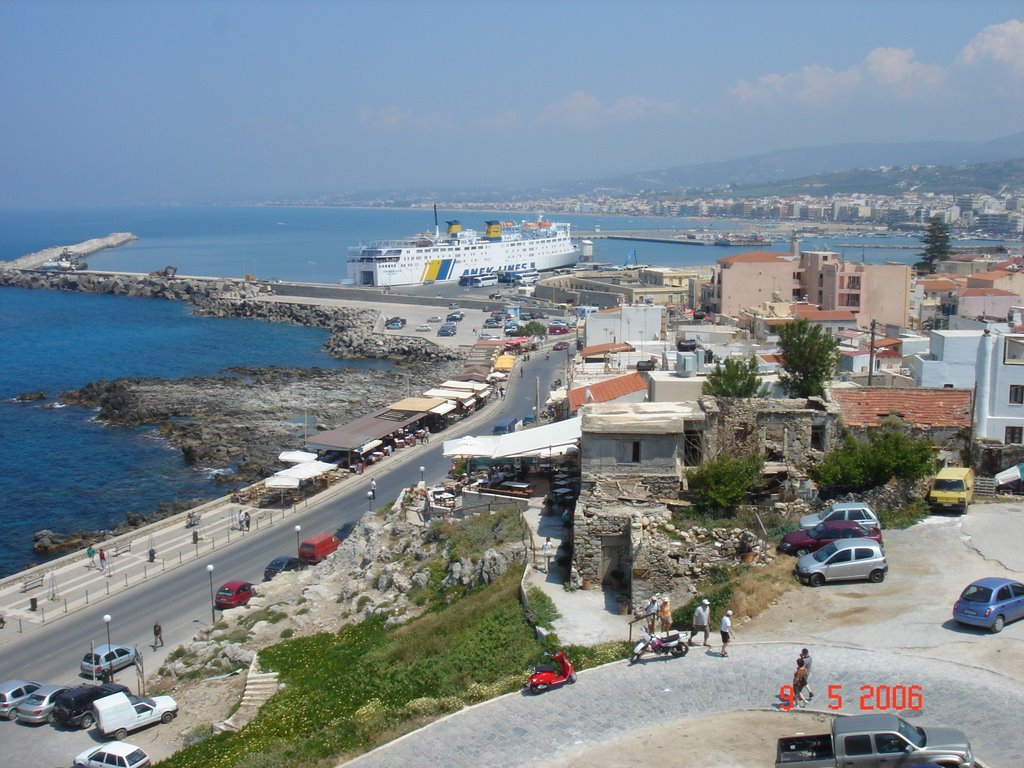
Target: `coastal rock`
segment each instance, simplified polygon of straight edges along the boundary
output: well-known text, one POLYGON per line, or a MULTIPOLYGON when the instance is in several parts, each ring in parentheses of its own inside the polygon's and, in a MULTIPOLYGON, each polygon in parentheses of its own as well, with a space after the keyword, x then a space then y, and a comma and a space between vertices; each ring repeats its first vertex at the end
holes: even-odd
POLYGON ((27 392, 18 394, 13 398, 15 402, 32 402, 46 399, 47 395, 41 391, 35 391, 33 392, 27 392))

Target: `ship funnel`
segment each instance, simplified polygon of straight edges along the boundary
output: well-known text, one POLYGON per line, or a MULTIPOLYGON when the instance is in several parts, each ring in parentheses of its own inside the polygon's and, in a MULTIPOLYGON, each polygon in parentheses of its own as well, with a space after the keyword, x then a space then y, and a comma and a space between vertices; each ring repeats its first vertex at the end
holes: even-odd
POLYGON ((447 224, 447 235, 456 235, 461 232, 461 223, 457 220, 451 220, 446 222, 447 224))
POLYGON ((501 240, 502 234, 502 229, 500 221, 485 221, 486 229, 484 239, 493 241, 497 241, 501 240))

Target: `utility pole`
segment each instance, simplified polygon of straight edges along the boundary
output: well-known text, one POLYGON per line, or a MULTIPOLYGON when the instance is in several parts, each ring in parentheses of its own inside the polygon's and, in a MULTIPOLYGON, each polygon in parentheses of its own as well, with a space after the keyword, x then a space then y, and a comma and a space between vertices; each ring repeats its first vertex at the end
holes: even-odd
POLYGON ((870 324, 870 337, 869 360, 868 387, 872 386, 875 355, 875 342, 876 320, 872 320, 870 324))
POLYGON ((540 378, 538 375, 535 379, 535 424, 538 424, 540 419, 540 378))

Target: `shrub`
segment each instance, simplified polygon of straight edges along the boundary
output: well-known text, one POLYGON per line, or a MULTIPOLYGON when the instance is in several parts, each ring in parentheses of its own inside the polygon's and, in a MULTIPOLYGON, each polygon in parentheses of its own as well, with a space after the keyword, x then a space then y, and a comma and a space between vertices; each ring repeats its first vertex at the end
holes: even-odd
POLYGON ((698 507, 703 510, 733 515, 736 507, 760 481, 764 460, 762 454, 752 456, 736 458, 726 455, 705 463, 686 472, 690 490, 698 507))
POLYGON ((548 629, 552 628, 554 620, 560 618, 560 614, 551 598, 538 587, 532 586, 527 589, 527 599, 529 607, 529 613, 526 618, 536 625, 548 629))
POLYGON ((867 440, 859 440, 847 434, 841 447, 829 452, 817 466, 812 469, 811 476, 821 486, 835 493, 855 492, 882 485, 894 477, 904 479, 917 479, 932 474, 934 463, 931 442, 926 438, 913 438, 897 426, 889 424, 871 433, 867 440))

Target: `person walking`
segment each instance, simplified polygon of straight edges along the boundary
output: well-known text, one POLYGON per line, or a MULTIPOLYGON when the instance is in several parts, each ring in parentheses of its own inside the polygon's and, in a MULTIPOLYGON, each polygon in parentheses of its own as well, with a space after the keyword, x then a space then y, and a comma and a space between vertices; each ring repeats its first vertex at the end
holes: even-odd
POLYGON ((667 634, 671 629, 673 622, 670 601, 668 595, 661 600, 659 609, 661 628, 662 632, 667 634))
POLYGON ((544 572, 548 574, 550 561, 553 554, 553 546, 550 537, 546 537, 545 541, 542 547, 542 553, 544 557, 545 565, 544 572))
POLYGON ((723 657, 728 657, 727 649, 730 642, 733 638, 732 623, 732 618, 733 613, 731 610, 727 610, 721 621, 720 627, 720 631, 722 642, 722 648, 720 654, 723 657))
POLYGON ((703 647, 712 647, 709 641, 710 633, 710 603, 707 599, 703 599, 701 603, 694 612, 693 621, 693 630, 689 641, 689 645, 695 645, 694 640, 698 633, 703 633, 703 647))
POLYGON ((89 562, 89 568, 94 568, 96 564, 95 561, 96 551, 91 544, 87 548, 86 552, 89 562))
POLYGON ((153 646, 154 651, 157 647, 161 647, 164 645, 162 637, 162 628, 158 619, 153 626, 154 641, 153 646))
POLYGON ((376 500, 376 492, 377 484, 375 479, 371 479, 370 487, 371 499, 376 500))
POLYGON ((655 632, 655 628, 658 611, 658 604, 656 596, 651 596, 645 607, 646 627, 648 632, 652 634, 655 632))
POLYGON ((803 657, 798 657, 797 662, 797 667, 793 677, 793 687, 794 695, 800 706, 805 707, 809 699, 805 697, 804 692, 806 688, 808 673, 803 657))
POLYGON ((101 547, 99 550, 98 555, 99 566, 101 573, 107 573, 107 554, 105 550, 101 547))
POLYGON ((249 512, 245 510, 244 517, 244 528, 246 532, 250 531, 251 521, 251 516, 249 512))
POLYGON ((803 661, 803 665, 806 671, 805 680, 805 685, 809 700, 814 699, 814 693, 810 687, 809 682, 813 662, 810 654, 808 648, 803 648, 798 659, 803 661))

